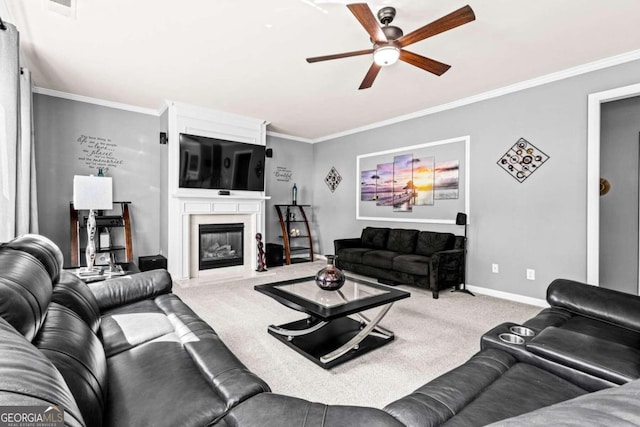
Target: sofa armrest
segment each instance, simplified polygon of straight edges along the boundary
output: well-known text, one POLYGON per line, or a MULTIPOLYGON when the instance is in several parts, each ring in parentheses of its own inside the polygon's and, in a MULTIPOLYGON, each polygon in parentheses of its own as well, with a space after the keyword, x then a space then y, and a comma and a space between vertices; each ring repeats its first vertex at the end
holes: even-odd
POLYGON ((334 254, 337 255, 339 250, 346 248, 349 248, 362 247, 361 239, 359 238, 347 238, 345 239, 340 239, 334 240, 334 254))
POLYGON ((430 259, 430 282, 431 290, 435 293, 441 289, 461 284, 464 280, 464 249, 452 249, 450 250, 440 251, 433 254, 430 259))
POLYGON ((556 279, 549 286, 547 290, 547 301, 553 307, 559 307, 580 315, 597 319, 634 330, 640 332, 640 297, 608 289, 602 288, 564 279, 556 279))
POLYGON ((158 269, 134 274, 89 284, 91 290, 95 296, 99 307, 101 311, 157 296, 163 294, 172 292, 172 281, 171 277, 167 271, 163 269, 158 269))
POLYGON ((526 349, 532 353, 544 358, 612 382, 616 384, 623 384, 631 381, 640 378, 640 352, 636 349, 620 344, 577 332, 555 327, 547 327, 530 341, 526 345, 526 349))
POLYGON ((223 420, 223 426, 234 427, 270 427, 293 426, 316 427, 401 427, 405 426, 390 415, 379 409, 368 407, 329 405, 314 403, 298 398, 270 393, 261 393, 250 398, 231 410, 223 420))

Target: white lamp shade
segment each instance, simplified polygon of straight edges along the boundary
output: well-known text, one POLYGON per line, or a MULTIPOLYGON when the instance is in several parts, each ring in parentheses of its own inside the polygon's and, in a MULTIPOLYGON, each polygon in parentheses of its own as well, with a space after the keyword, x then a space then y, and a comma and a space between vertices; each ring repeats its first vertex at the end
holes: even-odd
POLYGON ((400 49, 394 46, 383 46, 376 49, 373 54, 374 62, 378 65, 382 66, 386 66, 394 64, 399 59, 400 53, 400 49))
POLYGON ((84 176, 75 175, 73 183, 73 202, 75 210, 86 209, 90 209, 103 210, 112 209, 113 205, 112 177, 84 176))

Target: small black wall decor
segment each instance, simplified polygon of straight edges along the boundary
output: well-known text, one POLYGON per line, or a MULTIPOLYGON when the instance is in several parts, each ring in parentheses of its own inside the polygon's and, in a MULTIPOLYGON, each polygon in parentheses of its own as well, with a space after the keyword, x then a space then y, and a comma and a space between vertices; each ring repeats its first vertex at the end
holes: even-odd
POLYGON ((548 156, 524 138, 520 138, 498 161, 497 164, 519 182, 521 183, 525 180, 541 167, 550 157, 548 156))
POLYGON ((340 183, 342 179, 335 167, 332 167, 328 174, 327 175, 324 180, 327 185, 331 191, 333 193, 340 183))

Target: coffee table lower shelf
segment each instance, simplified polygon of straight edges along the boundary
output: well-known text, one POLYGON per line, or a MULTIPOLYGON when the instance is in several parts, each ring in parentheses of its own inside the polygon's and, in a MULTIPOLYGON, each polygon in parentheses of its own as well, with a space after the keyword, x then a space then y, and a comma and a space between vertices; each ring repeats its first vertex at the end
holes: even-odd
POLYGON ((272 326, 268 328, 268 332, 277 339, 318 365, 327 369, 360 356, 370 351, 390 343, 394 339, 393 335, 387 336, 373 332, 365 337, 358 345, 357 349, 353 349, 338 358, 324 363, 322 358, 346 343, 359 333, 363 327, 363 323, 347 317, 342 317, 331 321, 320 329, 304 335, 291 337, 278 333, 273 329, 300 330, 309 328, 308 319, 303 319, 278 326, 272 326))

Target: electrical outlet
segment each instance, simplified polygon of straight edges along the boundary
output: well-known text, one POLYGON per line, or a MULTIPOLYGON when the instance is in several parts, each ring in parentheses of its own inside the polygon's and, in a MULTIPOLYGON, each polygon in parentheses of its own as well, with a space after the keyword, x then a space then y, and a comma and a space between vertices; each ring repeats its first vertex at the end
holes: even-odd
POLYGON ((499 273, 499 265, 494 263, 493 265, 492 263, 492 272, 495 273, 499 273))
POLYGON ((535 270, 533 269, 526 269, 526 278, 529 280, 535 280, 535 270))

